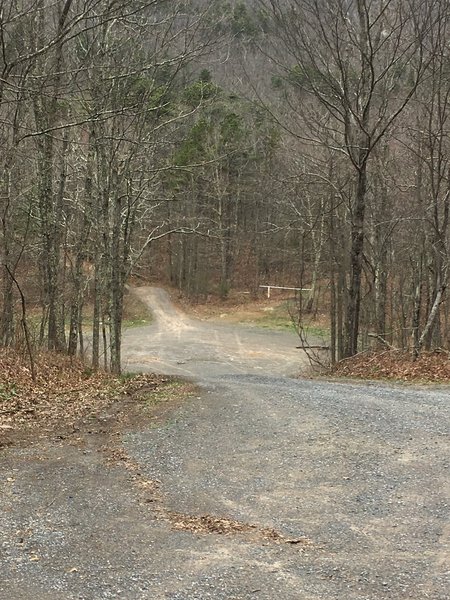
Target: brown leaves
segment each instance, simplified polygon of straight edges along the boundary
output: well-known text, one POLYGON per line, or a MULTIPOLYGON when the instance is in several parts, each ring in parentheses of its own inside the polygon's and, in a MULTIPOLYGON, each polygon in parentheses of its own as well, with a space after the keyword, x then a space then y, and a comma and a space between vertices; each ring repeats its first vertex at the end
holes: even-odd
POLYGON ((162 510, 162 512, 165 518, 170 522, 173 529, 187 531, 197 534, 205 534, 228 535, 245 534, 251 538, 266 540, 271 543, 307 546, 312 546, 312 541, 308 538, 304 537, 298 538, 287 538, 281 533, 275 529, 271 528, 262 528, 256 525, 243 522, 223 517, 217 517, 210 515, 202 515, 198 516, 162 510))
POLYGON ((445 352, 433 352, 423 353, 415 362, 409 353, 403 351, 393 350, 392 351, 374 352, 363 353, 351 358, 342 361, 336 365, 333 374, 346 377, 369 379, 390 379, 402 381, 412 381, 428 383, 444 383, 450 381, 450 355, 445 352))
POLYGON ((154 390, 164 380, 161 376, 143 374, 127 380, 101 371, 93 373, 79 360, 54 353, 42 352, 36 357, 37 373, 37 381, 33 382, 25 360, 18 354, 8 349, 0 349, 0 433, 35 426, 52 428, 57 423, 73 424, 80 419, 99 412, 112 404, 119 396, 133 394, 142 390, 154 390))
POLYGON ((220 518, 207 515, 195 516, 172 512, 168 511, 166 515, 169 519, 173 528, 179 530, 184 530, 196 533, 205 533, 228 534, 247 532, 255 530, 256 526, 225 518, 220 518))

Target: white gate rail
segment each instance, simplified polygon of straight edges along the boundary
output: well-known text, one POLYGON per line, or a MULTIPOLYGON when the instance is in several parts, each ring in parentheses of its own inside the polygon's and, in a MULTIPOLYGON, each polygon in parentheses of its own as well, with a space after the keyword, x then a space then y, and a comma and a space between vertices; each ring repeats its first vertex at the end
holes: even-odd
POLYGON ((263 288, 267 288, 267 298, 270 298, 271 290, 272 289, 292 290, 299 291, 311 291, 311 288, 307 288, 289 287, 282 286, 268 285, 261 285, 258 287, 263 288))

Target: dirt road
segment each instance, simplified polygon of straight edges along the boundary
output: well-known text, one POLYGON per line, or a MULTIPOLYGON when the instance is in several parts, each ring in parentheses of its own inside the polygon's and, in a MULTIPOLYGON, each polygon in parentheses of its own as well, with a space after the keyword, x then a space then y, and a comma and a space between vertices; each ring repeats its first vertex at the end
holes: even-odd
POLYGON ((148 370, 154 372, 176 374, 190 377, 201 378, 233 373, 267 373, 281 375, 294 375, 299 373, 306 364, 304 354, 295 348, 299 341, 295 333, 283 332, 270 332, 258 328, 230 326, 216 322, 205 322, 192 319, 175 308, 166 291, 159 288, 140 287, 132 291, 151 308, 154 316, 154 323, 148 327, 128 329, 124 334, 123 343, 123 360, 125 368, 132 370, 148 370))
POLYGON ((365 600, 449 600, 449 389, 341 384, 287 378, 300 367, 295 337, 196 322, 177 312, 163 292, 141 288, 138 293, 153 306, 157 322, 150 327, 127 331, 123 345, 129 367, 191 375, 199 382, 201 391, 176 410, 164 424, 116 436, 116 460, 107 461, 95 434, 80 443, 55 440, 24 449, 10 449, 2 453, 0 512, 0 600, 99 600, 105 598, 140 600, 365 600))

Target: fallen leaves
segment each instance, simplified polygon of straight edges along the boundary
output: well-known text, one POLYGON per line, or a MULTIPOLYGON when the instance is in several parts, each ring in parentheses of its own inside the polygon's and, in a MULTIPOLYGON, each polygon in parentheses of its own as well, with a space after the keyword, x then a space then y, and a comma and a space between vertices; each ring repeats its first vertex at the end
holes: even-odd
POLYGON ((373 379, 390 379, 408 382, 412 381, 428 383, 445 383, 450 382, 450 355, 446 352, 432 352, 422 353, 418 360, 413 360, 411 354, 404 351, 392 350, 362 353, 353 357, 340 361, 333 370, 334 375, 354 378, 373 379))
POLYGON ((230 519, 214 517, 209 515, 195 516, 168 511, 166 515, 169 519, 173 528, 177 530, 181 530, 190 531, 196 533, 205 533, 228 534, 254 531, 256 526, 230 519))
POLYGON ((29 428, 46 428, 50 430, 61 424, 71 425, 81 419, 105 410, 120 397, 136 394, 141 390, 146 392, 156 390, 167 378, 150 374, 141 374, 131 378, 118 377, 103 371, 91 372, 81 360, 49 352, 43 352, 36 356, 37 380, 33 382, 25 359, 19 354, 9 349, 0 349, 0 432, 8 433, 29 428))
POLYGON ((177 530, 188 531, 192 533, 199 534, 233 535, 242 534, 248 537, 265 540, 270 543, 281 544, 299 545, 305 547, 312 545, 312 541, 307 537, 293 538, 287 538, 280 532, 273 528, 266 528, 224 517, 217 517, 210 515, 202 515, 198 516, 163 510, 162 514, 170 523, 173 529, 177 530))

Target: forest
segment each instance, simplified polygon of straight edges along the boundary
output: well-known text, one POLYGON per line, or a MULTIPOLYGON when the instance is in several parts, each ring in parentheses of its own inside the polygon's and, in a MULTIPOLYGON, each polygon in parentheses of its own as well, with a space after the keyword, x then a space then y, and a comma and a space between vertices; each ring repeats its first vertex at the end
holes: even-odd
POLYGON ((404 349, 416 357, 426 350, 450 351, 450 305, 446 292, 449 275, 450 150, 450 4, 445 0, 237 0, 0 0, 0 347, 14 347, 31 354, 41 347, 73 356, 85 353, 87 338, 93 370, 105 363, 113 372, 120 373, 123 300, 130 277, 172 286, 195 303, 213 294, 225 299, 236 288, 257 295, 261 284, 309 288, 298 300, 298 323, 320 311, 328 315, 331 363, 350 357, 367 347, 404 349), (92 313, 88 332, 83 325, 87 309, 92 313))

